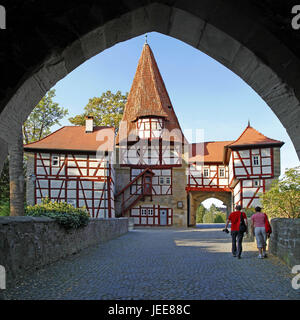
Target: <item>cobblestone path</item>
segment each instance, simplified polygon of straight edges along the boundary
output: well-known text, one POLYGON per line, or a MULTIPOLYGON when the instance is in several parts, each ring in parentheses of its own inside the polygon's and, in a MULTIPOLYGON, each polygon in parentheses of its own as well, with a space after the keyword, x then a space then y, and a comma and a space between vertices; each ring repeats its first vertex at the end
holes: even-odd
POLYGON ((217 229, 156 229, 137 229, 109 242, 90 248, 81 253, 48 266, 25 277, 18 285, 5 291, 5 299, 143 299, 147 300, 156 299, 286 299, 300 299, 300 291, 292 288, 291 281, 293 275, 288 267, 277 258, 271 257, 262 260, 258 259, 254 243, 244 243, 242 259, 233 258, 230 252, 231 246, 231 237, 217 229))

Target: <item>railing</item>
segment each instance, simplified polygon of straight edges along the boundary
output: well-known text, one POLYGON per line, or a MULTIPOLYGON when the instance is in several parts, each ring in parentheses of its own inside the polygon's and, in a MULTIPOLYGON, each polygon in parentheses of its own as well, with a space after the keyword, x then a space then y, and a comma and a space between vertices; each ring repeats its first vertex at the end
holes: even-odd
POLYGON ((132 208, 139 200, 146 196, 152 196, 152 192, 151 191, 150 193, 148 188, 146 193, 145 191, 145 187, 143 181, 141 186, 137 187, 134 193, 129 195, 128 197, 125 196, 125 192, 128 191, 130 192, 130 187, 141 178, 143 179, 143 177, 146 173, 150 173, 153 177, 154 173, 148 168, 144 170, 137 176, 132 180, 123 188, 115 195, 116 202, 120 202, 120 200, 116 199, 122 196, 121 200, 120 211, 120 216, 124 216, 126 212, 132 208))

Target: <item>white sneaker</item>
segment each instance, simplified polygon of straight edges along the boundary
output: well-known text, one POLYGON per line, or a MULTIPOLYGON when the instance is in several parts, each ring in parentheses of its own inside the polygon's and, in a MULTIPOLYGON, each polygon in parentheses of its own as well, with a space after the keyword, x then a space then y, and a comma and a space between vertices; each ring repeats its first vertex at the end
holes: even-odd
POLYGON ((263 259, 263 257, 260 253, 258 256, 258 259, 263 259))

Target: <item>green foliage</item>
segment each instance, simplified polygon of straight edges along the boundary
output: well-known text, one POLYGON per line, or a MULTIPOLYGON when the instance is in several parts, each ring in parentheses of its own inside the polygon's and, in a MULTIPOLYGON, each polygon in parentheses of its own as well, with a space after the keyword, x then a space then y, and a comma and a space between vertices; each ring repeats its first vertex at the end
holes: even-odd
POLYGON ((60 124, 59 122, 62 118, 68 114, 67 109, 60 107, 58 103, 53 102, 53 98, 55 97, 55 91, 54 89, 47 92, 47 93, 41 100, 33 110, 25 122, 23 126, 23 135, 24 143, 28 144, 32 142, 37 141, 45 137, 51 133, 50 129, 53 125, 60 124))
POLYGON ((249 218, 255 213, 255 208, 251 207, 249 208, 247 208, 243 210, 245 213, 248 219, 249 218))
POLYGON ((226 221, 226 214, 222 212, 218 211, 220 212, 216 214, 214 218, 214 223, 225 223, 226 221))
POLYGON ((209 211, 213 214, 217 214, 219 211, 215 205, 216 204, 211 204, 210 209, 209 207, 209 211))
POLYGON ((9 216, 10 214, 10 204, 9 200, 1 200, 0 203, 0 216, 9 216))
POLYGON ((68 119, 73 125, 85 125, 85 116, 94 116, 94 124, 97 126, 111 126, 118 129, 120 121, 121 121, 124 109, 127 100, 128 92, 124 95, 119 91, 112 93, 111 91, 107 91, 102 93, 101 97, 95 97, 89 100, 88 104, 84 107, 84 113, 68 119))
POLYGON ((260 196, 264 212, 267 213, 270 218, 280 217, 281 218, 300 218, 300 166, 286 170, 283 178, 279 179, 274 182, 269 190, 260 196))
POLYGON ((214 223, 214 215, 211 211, 207 211, 203 217, 203 223, 214 223))
POLYGON ((205 207, 201 204, 200 205, 197 209, 196 214, 196 223, 203 223, 203 218, 207 211, 205 207))
POLYGON ((218 209, 213 203, 208 210, 202 204, 197 208, 196 215, 196 223, 225 223, 226 221, 226 214, 218 209))
POLYGON ((47 217, 57 220, 55 221, 64 227, 64 228, 69 229, 75 228, 76 229, 87 225, 89 221, 89 214, 85 208, 75 208, 71 205, 64 202, 51 202, 51 200, 47 198, 44 198, 41 204, 32 206, 27 206, 25 211, 25 215, 29 216, 40 217, 47 217))
POLYGON ((0 176, 0 203, 3 202, 7 202, 9 199, 10 194, 9 183, 9 162, 7 158, 4 164, 3 169, 0 176))

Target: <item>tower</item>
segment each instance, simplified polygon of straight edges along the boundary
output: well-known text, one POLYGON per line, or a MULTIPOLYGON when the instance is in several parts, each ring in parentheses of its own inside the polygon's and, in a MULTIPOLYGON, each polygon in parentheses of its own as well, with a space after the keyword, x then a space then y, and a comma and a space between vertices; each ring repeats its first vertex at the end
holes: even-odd
POLYGON ((186 211, 184 207, 186 202, 185 182, 186 180, 184 154, 184 145, 185 139, 152 51, 149 45, 145 42, 128 97, 120 127, 116 139, 116 144, 119 162, 116 168, 116 175, 119 180, 116 185, 117 186, 116 207, 120 214, 134 217, 136 225, 186 225, 186 211), (149 184, 145 185, 147 179, 149 184), (148 188, 148 192, 144 191, 148 188))

